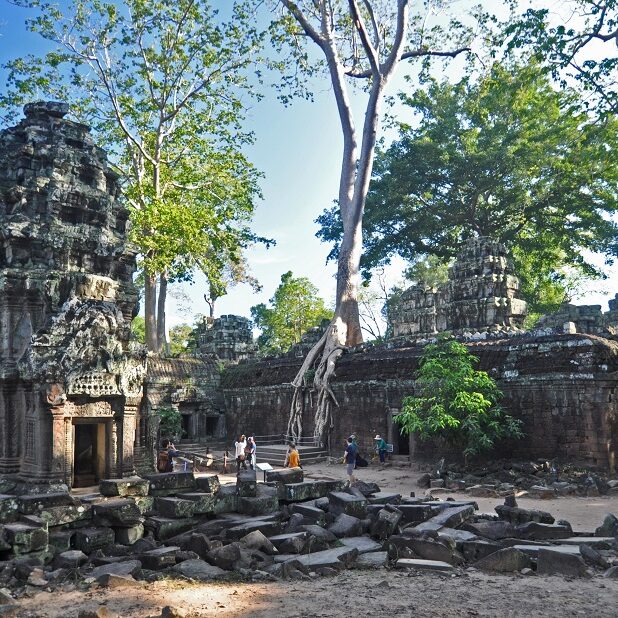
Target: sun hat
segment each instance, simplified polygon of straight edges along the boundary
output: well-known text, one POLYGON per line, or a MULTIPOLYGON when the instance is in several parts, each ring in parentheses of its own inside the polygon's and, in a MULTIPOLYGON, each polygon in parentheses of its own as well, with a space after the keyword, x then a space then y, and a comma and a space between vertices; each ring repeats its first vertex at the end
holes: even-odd
POLYGON ((380 434, 377 434, 374 439, 374 440, 378 440, 382 438, 381 437, 380 434))

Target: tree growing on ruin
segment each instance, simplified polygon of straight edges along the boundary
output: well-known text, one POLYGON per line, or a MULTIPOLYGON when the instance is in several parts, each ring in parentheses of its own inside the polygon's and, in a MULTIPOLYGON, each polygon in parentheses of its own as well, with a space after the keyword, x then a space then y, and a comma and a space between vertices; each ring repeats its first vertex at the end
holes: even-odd
POLYGON ((309 353, 292 384, 295 389, 287 433, 297 436, 302 433, 303 397, 301 393, 308 370, 315 365, 313 384, 317 391, 315 437, 322 440, 331 425, 331 406, 337 402, 328 384, 337 360, 346 346, 354 346, 362 341, 358 302, 363 215, 372 170, 380 113, 386 90, 401 63, 436 56, 451 58, 468 51, 472 33, 454 13, 449 1, 413 3, 406 0, 279 0, 283 10, 283 33, 277 41, 282 44, 287 42, 300 70, 312 74, 322 69, 326 72, 331 85, 339 117, 343 139, 343 147, 337 207, 343 227, 337 257, 337 283, 335 313, 330 326, 320 340, 309 353), (361 125, 357 126, 352 109, 349 88, 354 81, 366 92, 366 104, 361 125), (320 59, 314 63, 316 50, 320 59))
MULTIPOLYGON (((399 139, 377 153, 375 169, 366 204, 364 223, 366 249, 360 266, 367 272, 397 255, 413 263, 428 255, 446 262, 455 255, 465 240, 473 235, 489 236, 505 243, 512 254, 524 296, 533 311, 550 311, 565 298, 574 276, 601 277, 602 273, 587 257, 586 252, 599 252, 612 261, 618 254, 618 228, 613 216, 618 210, 618 159, 611 154, 618 148, 618 121, 610 115, 594 121, 581 107, 579 95, 570 89, 556 90, 544 69, 532 62, 525 66, 505 66, 497 63, 477 81, 467 77, 455 84, 430 80, 423 89, 401 94, 402 103, 414 114, 416 122, 399 124, 399 139)), ((334 242, 335 252, 344 232, 337 208, 328 210, 319 218, 321 239, 334 242)))
POLYGON ((415 433, 422 440, 438 437, 454 448, 460 449, 466 458, 491 449, 497 441, 505 438, 516 439, 523 437, 520 421, 505 413, 499 403, 502 395, 495 382, 486 372, 474 369, 478 359, 469 352, 466 346, 448 337, 441 337, 436 344, 429 344, 424 348, 415 380, 415 395, 403 398, 401 413, 395 418, 403 434, 415 433))
POLYGON ((225 17, 218 14, 208 0, 125 0, 119 1, 72 0, 61 6, 46 0, 15 0, 34 11, 27 26, 48 41, 51 50, 42 58, 29 56, 7 63, 8 87, 0 97, 0 103, 6 115, 26 101, 43 96, 69 101, 73 117, 92 126, 101 145, 106 149, 123 180, 124 194, 132 210, 131 238, 140 249, 144 281, 146 345, 159 352, 165 345, 165 305, 168 282, 189 278, 197 267, 216 283, 224 265, 240 261, 242 248, 262 240, 251 234, 250 225, 258 190, 259 175, 242 152, 254 137, 242 127, 246 96, 251 90, 247 77, 263 40, 247 2, 230 2, 225 17))
POLYGON ((319 289, 305 277, 294 277, 292 272, 288 271, 282 275, 280 284, 269 301, 270 307, 262 303, 251 307, 251 315, 256 327, 263 331, 258 340, 261 351, 268 353, 284 353, 294 344, 300 342, 301 338, 310 328, 320 325, 323 320, 331 320, 333 312, 327 308, 324 301, 319 295, 319 289))

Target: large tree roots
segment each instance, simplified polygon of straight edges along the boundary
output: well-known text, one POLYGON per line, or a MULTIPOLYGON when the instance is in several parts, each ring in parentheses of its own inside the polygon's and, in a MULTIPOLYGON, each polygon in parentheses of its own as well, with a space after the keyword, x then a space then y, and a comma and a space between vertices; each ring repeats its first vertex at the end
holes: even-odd
POLYGON ((330 386, 330 380, 334 373, 337 360, 344 350, 345 328, 341 328, 341 319, 334 318, 324 334, 309 352, 295 378, 292 383, 294 391, 288 424, 287 434, 297 440, 302 437, 302 430, 305 394, 308 373, 315 368, 313 379, 313 389, 317 394, 315 409, 314 438, 317 444, 323 445, 327 435, 332 426, 332 405, 338 406, 337 400, 330 386))

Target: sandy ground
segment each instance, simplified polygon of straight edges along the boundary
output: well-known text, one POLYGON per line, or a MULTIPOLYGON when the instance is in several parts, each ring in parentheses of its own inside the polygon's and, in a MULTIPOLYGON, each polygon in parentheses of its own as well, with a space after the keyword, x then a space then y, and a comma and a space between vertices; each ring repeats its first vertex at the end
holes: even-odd
MULTIPOLYGON (((159 617, 162 607, 169 605, 185 609, 190 617, 309 618, 388 617, 447 616, 524 617, 584 616, 593 613, 596 618, 618 616, 618 580, 601 578, 569 580, 561 578, 514 575, 492 576, 471 569, 455 575, 417 574, 380 569, 376 571, 346 571, 334 577, 303 581, 256 583, 223 583, 201 584, 170 580, 146 584, 141 582, 127 589, 111 590, 95 587, 86 592, 42 592, 20 601, 20 615, 24 618, 76 618, 80 609, 94 609, 103 604, 124 618, 159 617)), ((539 508, 549 511, 557 518, 568 519, 577 531, 593 531, 607 512, 618 513, 618 498, 562 498, 550 501, 521 498, 518 503, 525 508, 539 508)), ((360 479, 378 483, 384 490, 393 490, 408 496, 410 491, 420 491, 413 484, 419 473, 406 467, 376 469, 371 467, 357 472, 360 479)), ((306 478, 345 478, 345 467, 325 464, 306 467, 306 478)), ((480 510, 489 512, 502 501, 498 499, 478 499, 480 510)), ((223 482, 235 480, 231 475, 221 477, 223 482)), ((465 498, 465 494, 449 494, 456 498, 465 498)))

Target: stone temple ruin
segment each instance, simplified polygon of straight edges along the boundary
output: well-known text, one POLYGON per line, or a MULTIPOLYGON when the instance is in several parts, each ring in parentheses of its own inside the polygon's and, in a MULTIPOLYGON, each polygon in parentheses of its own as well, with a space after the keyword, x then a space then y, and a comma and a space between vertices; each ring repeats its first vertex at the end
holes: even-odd
MULTIPOLYGON (((128 212, 120 200, 117 178, 85 126, 66 119, 67 107, 56 103, 36 103, 25 107, 25 119, 0 134, 0 472, 16 493, 27 484, 91 485, 101 480, 154 471, 159 411, 175 407, 181 414, 186 441, 223 444, 229 437, 246 431, 260 436, 284 433, 293 391, 290 384, 319 328, 282 358, 257 359, 249 320, 236 316, 206 318, 196 331, 197 349, 193 356, 176 359, 149 357, 129 342, 129 324, 136 310, 137 294, 132 282, 136 251, 126 242, 128 212)), ((616 465, 618 430, 615 390, 618 367, 618 298, 610 302, 610 311, 602 315, 600 308, 565 306, 530 333, 522 330, 526 304, 519 297, 519 283, 503 244, 480 237, 467 243, 450 270, 448 283, 438 288, 415 286, 404 292, 402 310, 393 318, 394 339, 383 345, 365 344, 340 356, 331 387, 339 403, 326 447, 335 452, 348 434, 355 431, 363 448, 370 449, 376 432, 386 437, 398 455, 432 456, 429 448, 401 436, 394 420, 404 397, 414 392, 414 376, 424 344, 439 332, 449 329, 467 343, 482 367, 498 380, 508 412, 524 421, 525 440, 503 446, 503 453, 529 457, 559 457, 610 468, 616 465)), ((304 432, 312 435, 315 397, 309 388, 305 393, 304 432)))
POLYGON ((0 134, 0 397, 0 472, 22 481, 91 485, 100 478, 130 474, 134 469, 136 431, 138 427, 145 363, 129 351, 129 327, 136 308, 137 294, 132 279, 135 268, 135 251, 126 244, 127 209, 118 201, 119 189, 116 175, 107 165, 105 153, 93 143, 86 126, 63 119, 68 110, 64 104, 36 103, 25 107, 25 120, 0 134))

